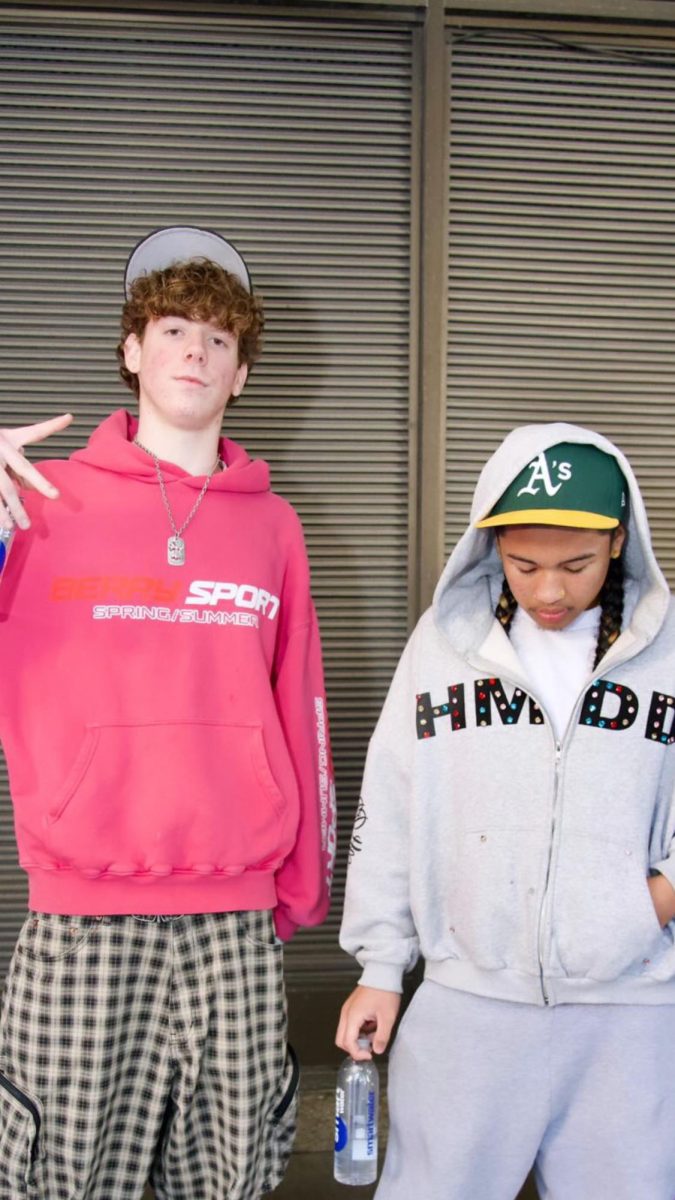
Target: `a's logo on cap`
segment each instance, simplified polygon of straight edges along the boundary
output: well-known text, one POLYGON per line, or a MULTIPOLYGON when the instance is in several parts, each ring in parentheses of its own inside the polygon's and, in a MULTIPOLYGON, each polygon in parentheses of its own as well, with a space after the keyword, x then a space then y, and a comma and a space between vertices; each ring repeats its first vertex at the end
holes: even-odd
POLYGON ((567 461, 559 462, 553 458, 550 464, 550 468, 544 452, 540 452, 536 459, 527 466, 531 473, 528 483, 518 490, 517 495, 520 496, 526 493, 534 496, 538 496, 542 484, 548 496, 552 497, 556 495, 564 483, 572 479, 572 464, 567 461), (554 471, 559 482, 555 485, 551 476, 551 471, 554 471))

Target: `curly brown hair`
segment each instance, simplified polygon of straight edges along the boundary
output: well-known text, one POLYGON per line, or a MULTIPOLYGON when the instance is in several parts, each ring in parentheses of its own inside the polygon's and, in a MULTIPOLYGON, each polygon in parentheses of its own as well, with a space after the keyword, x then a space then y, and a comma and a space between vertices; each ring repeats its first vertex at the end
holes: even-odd
POLYGON ((141 341, 148 322, 166 316, 175 316, 190 320, 211 322, 238 337, 239 363, 252 367, 259 357, 264 321, 262 301, 259 297, 247 291, 238 278, 210 260, 204 258, 175 263, 165 268, 137 277, 131 285, 130 295, 122 310, 120 340, 116 350, 120 374, 125 383, 139 397, 139 377, 126 368, 124 356, 124 344, 129 334, 134 333, 141 341))

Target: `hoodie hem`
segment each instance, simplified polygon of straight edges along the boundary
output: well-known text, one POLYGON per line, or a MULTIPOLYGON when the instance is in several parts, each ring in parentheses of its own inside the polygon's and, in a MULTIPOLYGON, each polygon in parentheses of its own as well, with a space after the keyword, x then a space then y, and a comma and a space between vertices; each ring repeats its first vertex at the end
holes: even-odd
POLYGON ((228 879, 183 874, 160 878, 149 875, 120 879, 96 877, 88 880, 75 870, 42 871, 31 869, 29 880, 29 907, 35 911, 66 915, 182 915, 200 913, 270 909, 276 907, 277 899, 274 877, 271 873, 251 873, 228 879))
POLYGON ((648 976, 625 976, 605 982, 589 979, 576 979, 546 976, 544 981, 548 1000, 544 1000, 540 978, 507 969, 488 970, 467 962, 448 960, 426 963, 425 978, 442 985, 493 999, 532 1004, 542 1007, 563 1004, 629 1004, 652 1005, 675 1004, 675 980, 658 981, 648 976))

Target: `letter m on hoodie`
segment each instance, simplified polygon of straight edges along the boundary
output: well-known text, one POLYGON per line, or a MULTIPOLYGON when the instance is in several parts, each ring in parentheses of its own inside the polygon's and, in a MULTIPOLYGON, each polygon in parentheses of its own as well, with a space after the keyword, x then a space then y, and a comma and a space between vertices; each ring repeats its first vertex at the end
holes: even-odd
POLYGON ((516 687, 510 700, 500 679, 496 678, 484 678, 475 681, 474 687, 475 697, 476 725, 480 727, 491 725, 493 704, 504 725, 517 724, 526 701, 529 700, 529 724, 543 724, 543 714, 536 703, 523 689, 516 687))

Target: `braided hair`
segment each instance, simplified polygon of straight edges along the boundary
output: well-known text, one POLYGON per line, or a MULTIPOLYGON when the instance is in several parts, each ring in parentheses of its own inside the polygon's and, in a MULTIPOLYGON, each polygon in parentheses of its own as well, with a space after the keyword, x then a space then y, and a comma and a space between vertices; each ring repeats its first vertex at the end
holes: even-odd
POLYGON ((600 603, 602 607, 594 665, 594 669, 598 665, 611 645, 615 642, 621 632, 624 602, 624 572, 622 555, 610 560, 609 569, 600 596, 600 603))
POLYGON ((517 602, 512 593, 505 576, 502 582, 502 590, 495 611, 495 616, 502 625, 508 636, 510 633, 510 627, 517 608, 517 602))
MULTIPOLYGON (((599 598, 601 614, 593 667, 597 667, 609 648, 616 640, 621 632, 624 601, 624 580, 623 559, 621 555, 616 558, 611 558, 607 574, 599 598)), ((495 616, 502 625, 508 635, 518 604, 504 576, 502 590, 495 611, 495 616)))

